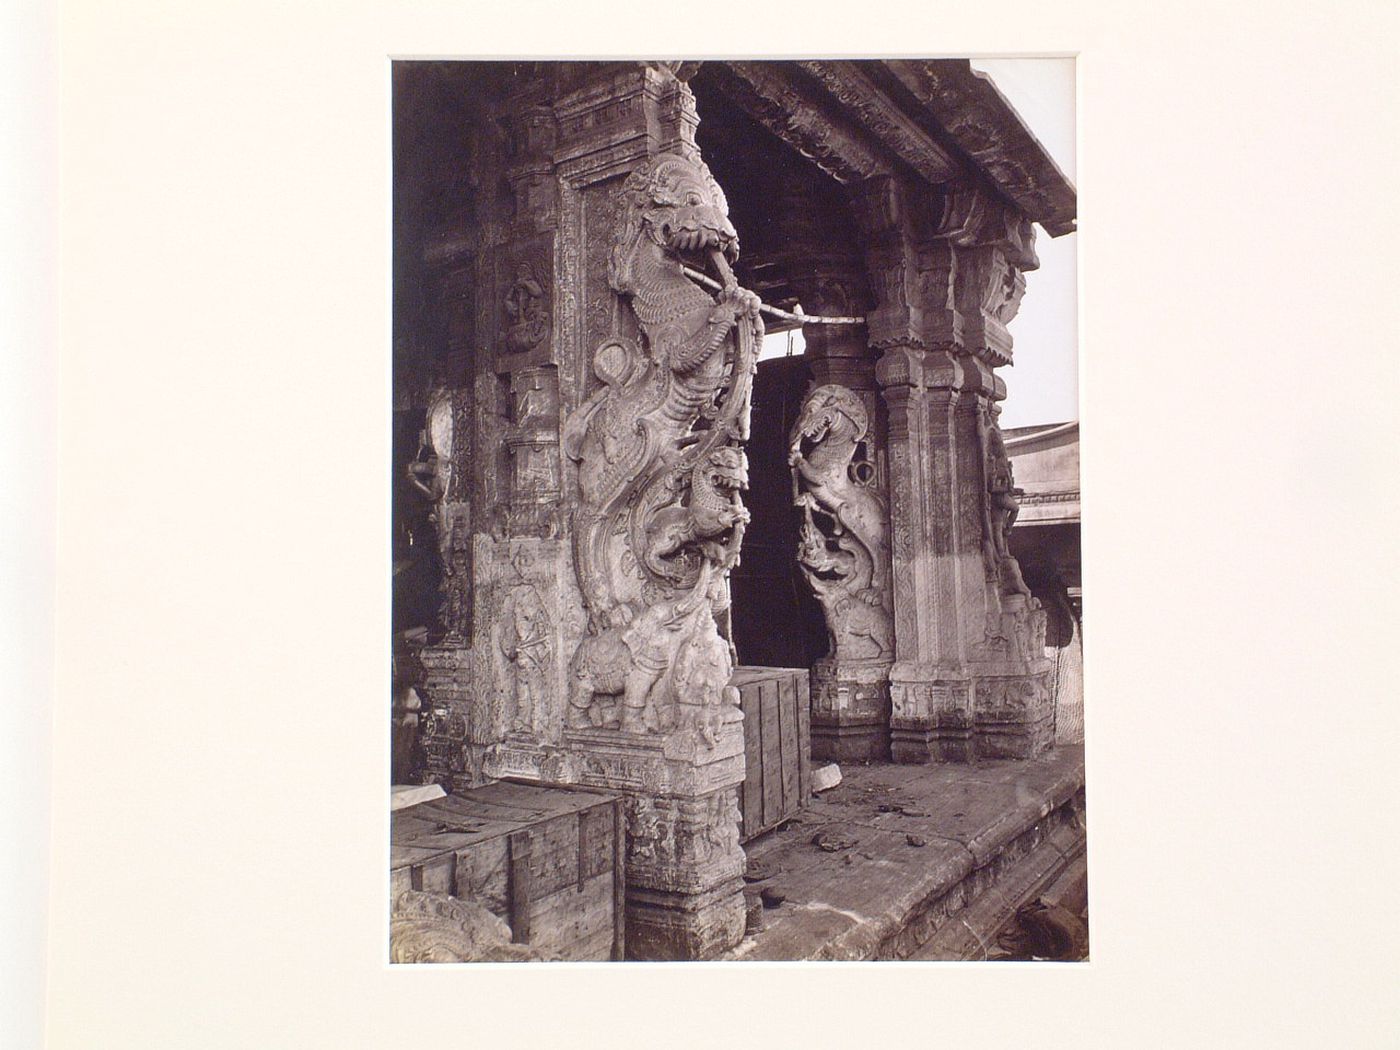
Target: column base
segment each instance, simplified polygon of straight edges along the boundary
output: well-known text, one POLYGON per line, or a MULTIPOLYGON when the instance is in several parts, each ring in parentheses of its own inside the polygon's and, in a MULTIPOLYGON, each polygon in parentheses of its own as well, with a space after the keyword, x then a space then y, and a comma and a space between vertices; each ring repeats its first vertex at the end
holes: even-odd
POLYGON ((858 661, 824 658, 816 663, 811 671, 812 693, 810 728, 812 760, 841 762, 878 761, 887 759, 890 752, 889 720, 890 716, 889 677, 891 663, 887 660, 858 661))
POLYGON ((976 741, 970 731, 944 730, 927 727, 923 728, 900 728, 891 730, 891 757, 894 762, 902 764, 956 763, 972 762, 977 758, 976 741))
POLYGON ((885 721, 851 723, 819 722, 814 719, 811 725, 811 757, 814 762, 875 762, 889 760, 891 752, 891 732, 885 721))
POLYGON ((969 762, 986 759, 1027 759, 1042 754, 1052 746, 1054 732, 1053 703, 1048 678, 1051 672, 1048 660, 1032 669, 1006 674, 974 674, 959 680, 940 675, 929 679, 914 678, 909 672, 918 668, 896 668, 891 680, 891 756, 898 763, 969 762))
POLYGON ((628 885, 626 904, 626 957, 630 960, 658 961, 703 960, 714 958, 738 944, 745 931, 745 907, 741 878, 736 877, 705 893, 696 895, 675 893, 628 885))

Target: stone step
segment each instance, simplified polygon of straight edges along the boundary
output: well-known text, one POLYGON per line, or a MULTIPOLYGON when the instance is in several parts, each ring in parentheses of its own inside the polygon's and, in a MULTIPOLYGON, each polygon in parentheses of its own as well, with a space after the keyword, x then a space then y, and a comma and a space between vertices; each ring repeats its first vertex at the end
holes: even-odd
POLYGON ((800 819, 748 845, 749 860, 767 876, 749 887, 783 899, 777 906, 763 909, 761 930, 746 937, 726 958, 760 960, 831 960, 929 958, 986 958, 994 946, 993 934, 1014 915, 1016 907, 1056 879, 1084 850, 1083 747, 1066 746, 1038 759, 991 761, 968 765, 856 765, 843 768, 844 783, 813 801, 800 819), (951 922, 965 934, 935 939, 951 922))

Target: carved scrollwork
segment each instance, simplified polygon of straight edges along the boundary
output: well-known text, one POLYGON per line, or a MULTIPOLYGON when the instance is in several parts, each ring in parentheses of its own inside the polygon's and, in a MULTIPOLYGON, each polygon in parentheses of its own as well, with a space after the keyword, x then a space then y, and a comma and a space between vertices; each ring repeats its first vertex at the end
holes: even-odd
POLYGON ((677 154, 659 154, 626 179, 609 270, 610 288, 630 306, 642 335, 641 347, 617 336, 603 341, 594 354, 594 373, 603 385, 567 420, 563 432, 563 450, 578 466, 578 501, 574 514, 574 562, 589 618, 588 630, 572 660, 568 721, 573 728, 604 727, 645 734, 690 728, 711 744, 722 706, 737 704, 724 687, 733 668, 714 616, 725 600, 725 575, 736 562, 747 514, 738 495, 747 485, 747 464, 739 444, 748 437, 749 397, 761 330, 757 297, 736 285, 727 264, 737 258, 738 244, 722 193, 703 163, 677 154), (716 299, 685 277, 681 266, 713 267, 724 289, 716 299))
POLYGON ((789 461, 794 477, 794 501, 801 511, 798 559, 826 615, 832 655, 837 660, 881 659, 893 654, 892 599, 890 584, 889 518, 886 505, 877 488, 866 407, 856 393, 835 383, 814 388, 806 399, 790 438, 789 461))
POLYGON ((476 902, 435 893, 407 890, 393 900, 390 930, 390 955, 393 963, 437 963, 539 961, 550 957, 531 947, 512 943, 512 931, 506 923, 476 902))

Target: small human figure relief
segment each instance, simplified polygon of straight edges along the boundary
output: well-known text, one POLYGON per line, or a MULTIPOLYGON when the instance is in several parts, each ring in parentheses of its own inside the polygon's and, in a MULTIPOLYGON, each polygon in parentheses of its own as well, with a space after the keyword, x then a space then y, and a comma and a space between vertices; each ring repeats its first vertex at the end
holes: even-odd
POLYGON ((984 557, 990 574, 998 583, 1001 594, 1030 596, 1030 590, 1022 577, 1019 565, 1009 551, 1008 537, 1019 513, 1018 497, 1024 492, 1015 486, 1011 463, 993 411, 983 407, 978 413, 978 433, 982 448, 986 489, 983 513, 984 537, 984 557))
POLYGON ((541 344, 548 335, 549 323, 546 307, 544 289, 529 263, 521 263, 517 268, 515 276, 505 296, 504 307, 507 320, 506 344, 513 353, 527 351, 541 344))
POLYGON ((674 864, 677 858, 676 828, 669 812, 661 812, 658 801, 644 797, 631 797, 626 802, 627 826, 627 841, 631 860, 645 864, 667 865, 674 864))
POLYGON ((411 486, 418 492, 430 507, 435 507, 446 491, 446 480, 441 459, 429 438, 428 431, 420 431, 418 450, 413 460, 406 465, 406 476, 411 486))
POLYGON ((536 729, 537 714, 547 702, 552 652, 552 623, 536 588, 529 584, 518 584, 510 590, 503 607, 500 646, 510 666, 510 690, 513 714, 512 727, 516 732, 531 733, 536 729))
POLYGON ((615 337, 604 340, 594 353, 594 371, 602 386, 564 423, 563 450, 578 466, 578 501, 574 514, 574 562, 589 623, 572 661, 567 723, 574 728, 605 727, 639 734, 692 730, 708 747, 726 718, 709 709, 738 701, 725 690, 733 659, 716 623, 726 601, 724 582, 737 557, 748 515, 739 495, 747 485, 747 465, 740 444, 748 438, 751 385, 762 331, 757 296, 739 287, 729 267, 739 249, 723 195, 703 163, 675 153, 652 157, 625 181, 609 269, 610 286, 635 315, 644 345, 615 337), (710 270, 723 290, 714 296, 686 277, 682 266, 710 270))
POLYGON ((740 840, 740 823, 742 819, 737 800, 737 792, 732 789, 726 789, 718 792, 706 801, 705 817, 706 821, 701 833, 705 846, 705 860, 732 856, 741 851, 740 840))
POLYGON ((553 458, 555 451, 551 446, 544 444, 523 444, 512 447, 515 470, 512 498, 516 500, 539 496, 557 491, 558 484, 557 473, 553 458))
POLYGON ((881 659, 893 654, 892 604, 888 511, 875 483, 875 468, 868 448, 869 424, 867 409, 856 392, 837 384, 826 384, 809 392, 789 440, 789 464, 793 471, 794 503, 802 512, 797 558, 826 615, 831 655, 836 661, 881 659))
POLYGON ((514 400, 514 425, 521 427, 550 420, 557 409, 557 399, 551 390, 546 388, 544 376, 534 369, 522 371, 513 392, 514 400))

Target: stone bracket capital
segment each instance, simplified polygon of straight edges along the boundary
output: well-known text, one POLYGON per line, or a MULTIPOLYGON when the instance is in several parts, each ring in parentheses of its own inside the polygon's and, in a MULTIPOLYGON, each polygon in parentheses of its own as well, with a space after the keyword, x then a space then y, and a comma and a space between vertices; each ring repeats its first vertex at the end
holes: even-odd
POLYGON ((875 375, 888 400, 906 396, 908 391, 944 390, 961 391, 964 385, 964 361, 959 355, 941 350, 928 350, 915 346, 906 344, 887 348, 876 364, 875 375))

